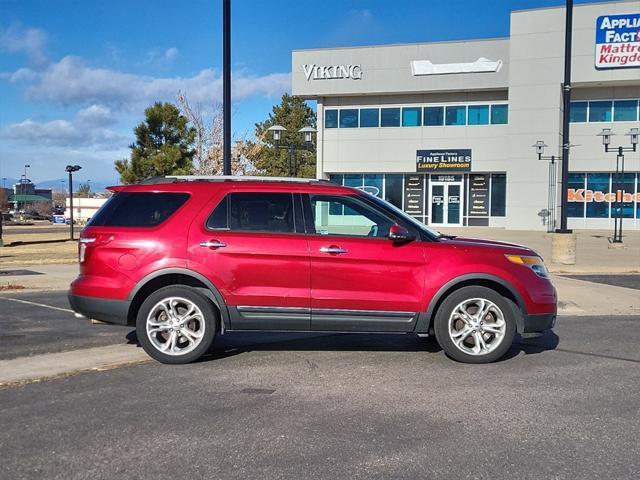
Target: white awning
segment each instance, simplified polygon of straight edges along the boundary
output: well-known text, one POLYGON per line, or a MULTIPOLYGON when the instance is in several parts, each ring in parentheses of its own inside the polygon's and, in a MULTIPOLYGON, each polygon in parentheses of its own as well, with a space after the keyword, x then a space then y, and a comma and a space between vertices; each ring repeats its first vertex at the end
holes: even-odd
POLYGON ((470 73, 476 73, 499 72, 503 64, 502 60, 493 61, 482 57, 474 62, 460 63, 435 64, 428 60, 417 60, 411 62, 412 73, 414 76, 447 74, 470 73))

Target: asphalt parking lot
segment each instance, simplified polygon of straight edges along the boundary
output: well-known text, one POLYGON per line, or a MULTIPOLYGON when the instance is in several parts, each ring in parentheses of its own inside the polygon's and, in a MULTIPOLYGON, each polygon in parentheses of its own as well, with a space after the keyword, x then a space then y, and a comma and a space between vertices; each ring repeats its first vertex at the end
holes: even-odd
MULTIPOLYGON (((150 363, 8 388, 0 389, 0 442, 3 446, 0 478, 312 478, 601 478, 634 479, 640 476, 637 441, 640 424, 640 338, 639 317, 560 317, 555 333, 516 345, 502 362, 477 367, 456 363, 445 357, 434 342, 409 335, 228 334, 217 340, 209 356, 197 364, 176 367, 150 363)), ((67 312, 0 299, 0 339, 16 317, 26 325, 21 331, 27 338, 38 324, 45 345, 35 338, 13 347, 4 339, 1 348, 13 348, 13 355, 39 351, 59 351, 61 343, 76 348, 99 342, 126 342, 130 328, 91 326, 67 312), (62 325, 58 336, 50 334, 62 325)), ((13 298, 64 308, 63 291, 43 294, 13 294, 13 298)))

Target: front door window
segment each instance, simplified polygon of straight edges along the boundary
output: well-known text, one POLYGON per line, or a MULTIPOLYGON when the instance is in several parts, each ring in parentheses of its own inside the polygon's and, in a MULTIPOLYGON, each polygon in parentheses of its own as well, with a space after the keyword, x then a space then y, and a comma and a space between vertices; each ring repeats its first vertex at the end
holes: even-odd
POLYGON ((457 226, 461 225, 462 217, 461 211, 462 201, 462 182, 450 183, 444 183, 432 182, 430 185, 430 225, 442 225, 457 226))

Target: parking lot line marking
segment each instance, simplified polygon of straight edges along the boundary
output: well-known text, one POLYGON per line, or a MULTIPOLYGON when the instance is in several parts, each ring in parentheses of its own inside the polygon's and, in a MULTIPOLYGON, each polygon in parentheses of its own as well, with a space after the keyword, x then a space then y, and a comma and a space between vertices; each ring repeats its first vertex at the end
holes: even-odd
POLYGON ((42 307, 70 313, 75 313, 73 310, 69 309, 62 308, 40 303, 13 298, 8 297, 0 296, 0 299, 31 305, 38 306, 42 307))

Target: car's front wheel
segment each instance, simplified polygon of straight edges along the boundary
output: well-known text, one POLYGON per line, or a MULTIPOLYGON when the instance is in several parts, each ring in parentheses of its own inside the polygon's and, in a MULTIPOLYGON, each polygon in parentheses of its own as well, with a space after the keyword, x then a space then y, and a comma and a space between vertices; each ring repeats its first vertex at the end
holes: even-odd
POLYGON ((193 362, 207 352, 214 339, 216 331, 216 314, 210 301, 198 292, 189 287, 180 285, 164 287, 151 294, 142 304, 138 312, 136 322, 136 329, 138 340, 148 355, 163 363, 180 364, 193 362))
POLYGON ((436 338, 446 354, 456 360, 467 363, 487 363, 495 361, 502 357, 511 347, 516 331, 516 324, 513 310, 508 300, 494 290, 479 286, 468 286, 455 291, 444 300, 437 311, 434 323, 436 338))

